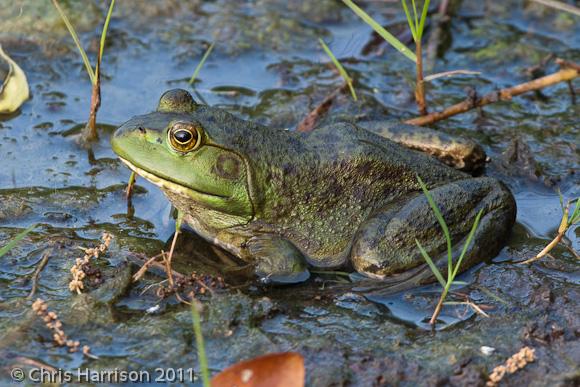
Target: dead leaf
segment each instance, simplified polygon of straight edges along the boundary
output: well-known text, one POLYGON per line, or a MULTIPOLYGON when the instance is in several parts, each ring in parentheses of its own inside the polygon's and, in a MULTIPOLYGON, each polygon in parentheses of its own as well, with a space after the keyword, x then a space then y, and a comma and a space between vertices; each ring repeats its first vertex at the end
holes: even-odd
POLYGON ((26 76, 23 71, 3 50, 0 45, 0 61, 5 61, 4 65, 7 65, 7 74, 4 79, 0 79, 0 114, 5 114, 12 113, 18 109, 29 97, 29 88, 26 76))
POLYGON ((304 359, 300 354, 293 352, 287 352, 285 353, 275 353, 262 356, 235 364, 221 372, 212 378, 211 383, 211 387, 303 387, 305 378, 304 359))

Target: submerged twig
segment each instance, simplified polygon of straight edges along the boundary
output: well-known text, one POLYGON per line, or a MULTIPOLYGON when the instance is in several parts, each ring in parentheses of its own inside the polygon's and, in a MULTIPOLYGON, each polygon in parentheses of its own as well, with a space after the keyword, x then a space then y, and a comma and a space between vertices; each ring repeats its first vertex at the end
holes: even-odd
POLYGON ((348 87, 348 83, 344 83, 343 85, 336 89, 331 93, 318 105, 298 124, 297 129, 298 132, 308 132, 312 131, 317 124, 320 117, 324 115, 330 108, 335 98, 340 94, 348 87))
MULTIPOLYGON (((447 108, 442 111, 434 112, 424 116, 406 120, 405 123, 415 125, 428 125, 448 118, 461 113, 499 101, 509 101, 515 96, 531 91, 539 90, 552 85, 574 79, 578 77, 578 69, 576 64, 570 64, 570 66, 562 69, 555 73, 527 82, 508 88, 487 94, 475 101, 471 98, 447 108)), ((563 64, 569 62, 559 62, 563 64)))
MULTIPOLYGON (((538 260, 545 256, 556 246, 557 246, 564 237, 567 232, 572 226, 580 221, 580 199, 578 199, 575 206, 573 213, 569 216, 570 206, 572 202, 570 200, 562 210, 562 218, 558 230, 556 237, 547 245, 546 245, 542 251, 532 258, 520 263, 525 264, 529 264, 538 260)), ((574 252, 575 257, 579 256, 574 252)), ((573 248, 569 247, 571 248, 573 252, 573 248)))
POLYGON ((548 7, 563 11, 568 12, 577 16, 580 16, 580 8, 577 7, 573 5, 565 3, 561 1, 549 0, 531 0, 533 1, 548 7))
POLYGON ((53 249, 49 249, 44 252, 44 253, 32 276, 32 285, 31 290, 27 298, 30 299, 34 296, 37 290, 38 285, 38 281, 40 273, 43 270, 47 263, 51 255, 53 249))

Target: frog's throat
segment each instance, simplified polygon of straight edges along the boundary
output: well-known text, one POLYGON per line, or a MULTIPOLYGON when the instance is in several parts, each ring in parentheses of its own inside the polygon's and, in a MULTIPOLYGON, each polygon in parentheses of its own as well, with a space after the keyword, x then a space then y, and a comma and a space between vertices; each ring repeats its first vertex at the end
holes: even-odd
POLYGON ((127 165, 130 169, 140 176, 146 179, 163 190, 167 190, 176 194, 194 199, 213 198, 220 198, 224 199, 229 197, 224 195, 216 194, 193 189, 159 176, 153 174, 142 169, 123 158, 119 157, 121 161, 127 165))

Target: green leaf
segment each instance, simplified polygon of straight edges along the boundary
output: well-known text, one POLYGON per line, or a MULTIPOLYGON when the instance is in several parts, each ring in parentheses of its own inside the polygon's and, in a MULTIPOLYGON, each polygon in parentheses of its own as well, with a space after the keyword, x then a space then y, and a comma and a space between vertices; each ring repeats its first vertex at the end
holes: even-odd
POLYGON ((330 49, 320 37, 319 42, 326 53, 330 58, 344 80, 347 84, 350 90, 352 96, 355 101, 357 101, 357 96, 352 83, 352 78, 348 74, 342 65, 335 56, 330 49))
POLYGON ((370 26, 382 37, 390 44, 409 59, 416 63, 417 61, 416 55, 410 50, 401 42, 395 37, 386 30, 365 12, 350 0, 342 0, 346 5, 362 19, 370 26))
POLYGON ((412 2, 413 11, 415 26, 415 30, 417 31, 419 25, 418 18, 417 10, 415 0, 411 0, 412 2))
POLYGON ((200 71, 210 54, 213 49, 215 42, 212 42, 202 57, 200 61, 196 67, 193 74, 188 83, 192 85, 196 79, 200 71))
POLYGON ((427 187, 418 174, 417 177, 418 181, 433 211, 435 216, 439 223, 444 233, 446 240, 447 244, 448 266, 448 278, 451 278, 453 264, 452 259, 452 246, 450 234, 448 228, 444 219, 438 207, 434 201, 427 187))
POLYGON ((106 38, 107 33, 110 21, 115 3, 115 0, 112 0, 106 17, 102 32, 100 41, 99 60, 98 62, 100 62, 103 56, 104 49, 106 38))
POLYGON ((457 274, 463 259, 478 226, 480 219, 483 213, 483 209, 481 209, 478 213, 476 217, 466 241, 463 247, 461 254, 456 263, 451 279, 452 282, 456 275, 457 274))
POLYGON ((428 254, 417 239, 415 239, 416 244, 420 251, 423 257, 429 266, 431 270, 439 282, 442 286, 444 289, 446 286, 446 282, 441 273, 428 254))
POLYGON ((574 210, 572 214, 569 219, 569 226, 575 224, 579 219, 580 221, 580 198, 577 199, 574 210))
POLYGON ((426 0, 423 6, 421 18, 418 29, 419 33, 419 39, 421 39, 423 34, 426 19, 430 2, 430 0, 426 0))
POLYGON ((401 0, 402 5, 411 31, 413 38, 414 41, 417 42, 418 38, 413 21, 407 6, 406 1, 407 0, 401 0))
POLYGON ((60 15, 76 45, 84 63, 85 67, 90 79, 92 84, 96 84, 96 77, 86 53, 81 44, 77 34, 74 28, 70 22, 68 18, 60 6, 57 0, 52 0, 55 7, 60 15))
POLYGON ((0 249, 0 257, 4 256, 6 254, 15 246, 30 232, 38 225, 34 224, 29 227, 18 234, 6 245, 1 248, 0 249))
POLYGON ((204 387, 211 387, 209 376, 209 371, 207 359, 202 332, 201 323, 201 319, 199 309, 201 309, 201 303, 193 298, 191 307, 193 324, 193 327, 198 355, 198 360, 201 373, 201 377, 202 381, 204 387))

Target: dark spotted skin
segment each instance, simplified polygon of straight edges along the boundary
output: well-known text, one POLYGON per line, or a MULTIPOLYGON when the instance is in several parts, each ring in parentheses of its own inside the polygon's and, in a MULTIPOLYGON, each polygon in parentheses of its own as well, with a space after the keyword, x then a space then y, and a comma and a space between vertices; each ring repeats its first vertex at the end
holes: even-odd
POLYGON ((258 274, 284 283, 307 279, 307 267, 334 268, 347 265, 370 277, 383 278, 407 272, 416 274, 425 263, 414 243, 416 237, 433 257, 444 256, 445 241, 418 183, 417 176, 421 177, 433 193, 450 228, 454 245, 464 240, 479 209, 483 209, 481 224, 468 253, 463 269, 497 254, 515 220, 515 201, 503 184, 492 178, 475 178, 447 166, 428 155, 409 149, 351 123, 336 123, 305 133, 274 129, 239 119, 220 109, 196 104, 185 91, 171 91, 160 100, 160 111, 131 119, 116 132, 113 138, 113 149, 134 168, 162 187, 173 204, 185 214, 185 220, 201 235, 249 262, 255 263, 258 274), (189 121, 199 123, 204 130, 202 146, 189 154, 181 155, 171 151, 166 140, 167 131, 175 121, 189 121), (138 127, 146 128, 147 135, 139 134, 138 127))

